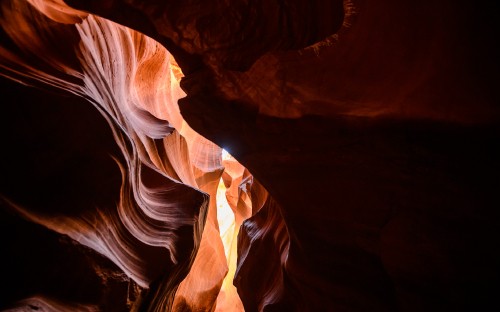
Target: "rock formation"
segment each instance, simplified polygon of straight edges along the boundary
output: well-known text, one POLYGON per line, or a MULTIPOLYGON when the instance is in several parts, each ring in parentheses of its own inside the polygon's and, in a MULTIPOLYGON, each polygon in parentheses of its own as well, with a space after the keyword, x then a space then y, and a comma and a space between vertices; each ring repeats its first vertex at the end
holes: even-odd
POLYGON ((496 12, 490 4, 461 1, 326 0, 243 1, 5 0, 0 3, 0 71, 4 101, 0 115, 3 136, 0 198, 4 262, 2 273, 8 287, 0 299, 0 309, 10 311, 448 311, 498 310, 496 291, 499 279, 500 252, 495 249, 500 235, 499 129, 498 60, 496 12))

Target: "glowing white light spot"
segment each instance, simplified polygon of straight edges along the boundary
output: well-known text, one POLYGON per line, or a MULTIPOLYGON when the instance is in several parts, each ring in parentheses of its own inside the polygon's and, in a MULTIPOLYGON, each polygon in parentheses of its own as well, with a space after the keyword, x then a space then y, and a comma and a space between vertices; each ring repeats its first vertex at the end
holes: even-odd
POLYGON ((224 149, 222 149, 222 160, 229 160, 233 157, 224 149))
POLYGON ((233 236, 235 223, 235 218, 234 214, 227 201, 226 196, 226 188, 221 177, 218 185, 216 201, 217 203, 217 217, 219 225, 220 236, 222 240, 224 247, 226 258, 229 258, 233 236))

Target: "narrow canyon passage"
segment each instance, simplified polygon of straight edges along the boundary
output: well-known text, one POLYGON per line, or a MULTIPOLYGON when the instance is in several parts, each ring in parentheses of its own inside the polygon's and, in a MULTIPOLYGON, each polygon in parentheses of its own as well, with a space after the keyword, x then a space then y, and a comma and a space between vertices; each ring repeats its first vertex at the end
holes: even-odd
POLYGON ((468 311, 500 309, 495 293, 499 282, 500 191, 500 97, 498 93, 498 14, 493 5, 466 1, 322 0, 247 1, 3 0, 0 4, 0 70, 2 151, 0 165, 0 229, 5 261, 0 273, 7 288, 0 297, 1 311, 468 311))

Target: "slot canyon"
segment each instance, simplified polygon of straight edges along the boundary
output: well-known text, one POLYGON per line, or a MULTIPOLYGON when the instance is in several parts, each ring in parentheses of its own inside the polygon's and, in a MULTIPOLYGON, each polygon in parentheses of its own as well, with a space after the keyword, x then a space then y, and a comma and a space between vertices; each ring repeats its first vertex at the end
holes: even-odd
POLYGON ((500 311, 500 108, 499 13, 494 3, 454 0, 203 0, 0 0, 0 123, 2 138, 0 169, 1 311, 218 311, 500 311))

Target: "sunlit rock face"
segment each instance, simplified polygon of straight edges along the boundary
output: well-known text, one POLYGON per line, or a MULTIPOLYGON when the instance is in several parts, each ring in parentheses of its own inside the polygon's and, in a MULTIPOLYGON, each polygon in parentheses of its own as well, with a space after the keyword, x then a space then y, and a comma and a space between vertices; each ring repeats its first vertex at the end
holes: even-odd
POLYGON ((1 116, 3 139, 1 170, 2 241, 7 257, 2 273, 10 287, 0 301, 2 310, 90 311, 418 311, 497 310, 496 289, 499 282, 499 209, 499 130, 498 59, 496 13, 490 5, 450 1, 347 0, 343 1, 152 1, 8 0, 1 2, 0 70, 4 100, 1 116))

